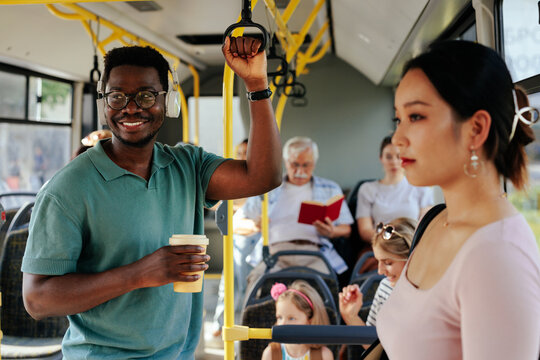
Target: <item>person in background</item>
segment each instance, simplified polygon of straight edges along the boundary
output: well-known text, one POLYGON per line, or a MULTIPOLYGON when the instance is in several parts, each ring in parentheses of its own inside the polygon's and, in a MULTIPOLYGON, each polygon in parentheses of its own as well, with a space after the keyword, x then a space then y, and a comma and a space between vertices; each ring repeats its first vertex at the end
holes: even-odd
POLYGON ((379 223, 376 227, 375 233, 372 240, 372 246, 375 257, 378 263, 378 274, 386 276, 379 284, 371 305, 366 322, 360 318, 359 313, 363 303, 363 296, 358 285, 354 283, 343 288, 339 295, 339 307, 342 318, 347 325, 364 326, 376 326, 377 315, 383 304, 389 297, 397 281, 400 277, 403 269, 408 258, 411 245, 416 226, 416 220, 405 218, 399 218, 392 221, 387 224, 379 223))
MULTIPOLYGON (((296 280, 288 288, 285 284, 279 283, 275 283, 271 290, 271 295, 276 303, 276 325, 330 325, 329 319, 322 299, 318 292, 306 282, 302 280, 296 280)), ((261 360, 272 360, 276 358, 283 359, 293 360, 302 359, 312 359, 333 360, 333 355, 330 349, 325 346, 304 344, 288 344, 270 343, 264 350, 261 360)))
POLYGON ((72 160, 89 149, 96 145, 100 140, 110 138, 112 137, 112 132, 109 130, 104 129, 98 130, 92 132, 84 137, 81 141, 81 145, 72 155, 71 160, 72 160))
MULTIPOLYGON (((248 274, 253 268, 245 259, 252 251, 260 236, 260 230, 253 220, 240 217, 236 215, 237 210, 243 206, 247 198, 233 199, 233 251, 234 273, 234 294, 235 314, 240 314, 242 307, 242 303, 246 290, 246 283, 248 274)), ((223 323, 225 282, 222 275, 219 285, 217 305, 216 306, 213 319, 213 332, 212 334, 214 338, 221 336, 223 323)), ((235 159, 240 160, 246 160, 248 144, 248 139, 245 139, 235 147, 235 159)))
MULTIPOLYGON (((305 137, 293 137, 286 142, 283 148, 283 155, 286 172, 282 185, 272 191, 268 195, 269 239, 268 244, 270 254, 288 250, 300 250, 322 252, 338 274, 343 272, 348 268, 342 258, 338 255, 329 239, 340 237, 348 237, 351 230, 350 224, 354 221, 346 203, 342 203, 339 217, 333 222, 327 217, 324 222, 318 220, 311 224, 303 224, 298 222, 299 213, 302 201, 309 201, 313 200, 324 203, 337 195, 342 195, 342 191, 338 184, 333 181, 319 177, 313 175, 318 158, 318 146, 312 139, 305 137)), ((270 271, 275 271, 292 266, 306 266, 323 273, 328 273, 328 266, 321 258, 307 255, 293 255, 280 257, 270 271)), ((261 221, 262 196, 248 198, 246 203, 238 212, 238 216, 251 219, 258 225, 261 221)), ((266 265, 262 260, 253 270, 248 277, 248 296, 249 290, 266 270, 266 265)), ((258 251, 257 246, 254 251, 258 251)))
POLYGON ((407 180, 415 186, 441 186, 446 204, 445 208, 437 206, 429 216, 434 216, 421 236, 390 297, 377 316, 377 333, 389 358, 405 360, 504 359, 536 360, 539 356, 540 342, 540 256, 534 235, 525 219, 504 195, 505 181, 509 179, 517 190, 523 189, 527 182, 527 160, 525 146, 535 140, 531 124, 538 119, 538 110, 529 106, 525 93, 515 85, 503 60, 495 50, 476 43, 464 41, 446 41, 433 44, 426 52, 408 62, 395 95, 396 130, 391 142, 398 147, 407 180))
MULTIPOLYGON (((397 218, 404 217, 419 220, 433 204, 433 194, 431 189, 427 187, 417 187, 410 184, 405 177, 401 162, 399 149, 391 143, 392 136, 387 136, 381 141, 379 158, 384 171, 384 177, 380 180, 367 182, 361 185, 358 190, 356 214, 358 232, 362 241, 359 256, 365 252, 372 251, 370 243, 375 233, 375 225, 381 222, 386 223, 397 218)), ((377 262, 373 259, 369 259, 360 271, 364 272, 377 269, 377 262)))
POLYGON ((172 147, 155 142, 165 118, 169 64, 159 52, 151 47, 129 46, 110 50, 105 57, 104 85, 99 94, 104 117, 113 134, 112 138, 100 140, 96 145, 67 164, 40 191, 32 214, 29 237, 22 265, 24 305, 31 316, 37 319, 53 316, 68 316, 70 324, 62 344, 64 359, 124 359, 133 358, 172 359, 193 359, 202 326, 203 293, 175 293, 172 282, 190 282, 201 278, 191 272, 207 270, 209 256, 200 254, 203 249, 198 246, 169 246, 169 238, 174 234, 202 234, 204 230, 204 206, 211 206, 218 200, 253 196, 270 190, 280 184, 281 156, 279 135, 269 96, 265 54, 257 52, 261 41, 245 37, 227 37, 222 49, 227 63, 244 82, 249 92, 257 92, 259 100, 250 102, 251 123, 248 161, 224 159, 195 146, 172 147))

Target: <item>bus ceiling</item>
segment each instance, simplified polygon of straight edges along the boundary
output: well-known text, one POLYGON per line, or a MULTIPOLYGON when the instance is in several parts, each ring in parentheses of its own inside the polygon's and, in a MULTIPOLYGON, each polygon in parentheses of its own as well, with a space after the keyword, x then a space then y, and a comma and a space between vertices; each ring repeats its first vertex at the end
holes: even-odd
MULTIPOLYGON (((441 34, 467 6, 471 6, 471 0, 407 0, 373 1, 327 0, 309 31, 308 37, 313 39, 331 14, 331 29, 324 36, 331 40, 335 55, 351 65, 374 83, 392 87, 398 81, 403 63, 409 58, 418 53, 441 34)), ((171 0, 126 2, 120 1, 96 2, 92 0, 86 0, 77 4, 88 11, 165 50, 199 70, 203 70, 207 67, 222 66, 223 60, 219 43, 195 45, 181 39, 189 36, 221 34, 227 26, 238 19, 242 4, 237 0, 223 0, 218 7, 214 1, 200 1, 182 2, 171 0)), ((89 70, 93 68, 94 45, 91 39, 78 21, 65 21, 51 15, 45 4, 54 1, 40 0, 6 0, 7 5, 0 5, 0 30, 9 36, 3 37, 0 48, 0 61, 16 65, 51 74, 75 81, 87 81, 89 70), (33 24, 21 31, 21 24, 33 24)), ((493 0, 473 0, 472 4, 477 13, 479 41, 489 45, 493 42, 491 12, 493 0)), ((265 5, 270 3, 283 13, 291 0, 260 0, 253 8, 253 21, 262 25, 273 35, 280 30, 265 5)), ((292 33, 299 32, 317 1, 298 1, 294 11, 286 24, 292 33)), ((181 67, 179 73, 180 81, 192 75, 186 67, 181 67)), ((55 1, 57 8, 70 12, 62 3, 69 4, 75 2, 70 0, 55 1)), ((111 42, 107 49, 121 45, 117 42, 111 42)), ((103 40, 111 34, 102 29, 103 40)), ((95 21, 88 25, 96 29, 95 21)))

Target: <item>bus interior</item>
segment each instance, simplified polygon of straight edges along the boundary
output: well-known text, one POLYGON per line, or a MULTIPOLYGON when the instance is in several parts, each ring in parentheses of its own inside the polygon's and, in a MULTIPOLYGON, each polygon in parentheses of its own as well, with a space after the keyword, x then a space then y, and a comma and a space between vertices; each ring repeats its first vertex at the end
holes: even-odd
MULTIPOLYGON (((224 114, 224 60, 221 49, 225 29, 239 20, 243 9, 250 4, 253 22, 262 25, 269 33, 267 49, 269 69, 280 70, 283 58, 299 85, 288 92, 275 87, 273 102, 280 125, 282 143, 294 136, 308 136, 317 142, 321 153, 315 174, 336 181, 347 195, 361 179, 375 179, 381 176, 378 149, 380 140, 394 129, 393 97, 404 63, 427 48, 433 42, 446 39, 460 39, 479 42, 495 49, 503 56, 516 83, 526 90, 533 106, 540 107, 540 2, 533 0, 238 0, 162 0, 148 1, 0 0, 0 114, 0 203, 11 216, 36 193, 60 169, 68 163, 86 135, 101 128, 96 113, 96 84, 103 69, 103 54, 112 48, 125 45, 150 45, 161 51, 175 70, 181 94, 182 109, 179 118, 168 118, 156 139, 165 144, 192 143, 219 155, 232 156, 232 146, 247 137, 249 130, 249 111, 243 83, 235 80, 232 101, 232 120, 224 114), (225 134, 225 121, 232 121, 230 139, 225 134)), ((528 145, 530 186, 526 193, 509 193, 511 200, 525 216, 540 243, 540 140, 528 145)), ((211 319, 219 279, 224 266, 222 237, 214 220, 215 210, 208 210, 205 225, 211 244, 208 251, 212 257, 205 287, 210 296, 204 319, 211 319)), ((196 359, 217 359, 225 356, 220 344, 214 348, 207 343, 212 337, 204 333, 196 359)), ((260 36, 260 30, 246 27, 246 33, 260 36)), ((442 194, 435 189, 436 202, 443 202, 442 194)), ((540 126, 535 124, 534 129, 538 139, 540 126)), ((1 228, 5 237, 7 224, 1 228)))

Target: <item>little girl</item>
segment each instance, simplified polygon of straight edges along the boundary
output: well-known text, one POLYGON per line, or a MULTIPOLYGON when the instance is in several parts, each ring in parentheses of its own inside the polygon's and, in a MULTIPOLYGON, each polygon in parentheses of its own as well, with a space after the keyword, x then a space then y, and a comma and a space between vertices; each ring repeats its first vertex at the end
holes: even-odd
MULTIPOLYGON (((281 283, 274 284, 271 290, 271 294, 276 303, 276 325, 329 325, 329 319, 322 299, 318 292, 306 282, 302 280, 296 280, 288 287, 281 283)), ((329 348, 319 345, 297 344, 286 344, 270 343, 263 353, 262 360, 274 360, 278 359, 289 360, 333 360, 333 355, 329 348)))

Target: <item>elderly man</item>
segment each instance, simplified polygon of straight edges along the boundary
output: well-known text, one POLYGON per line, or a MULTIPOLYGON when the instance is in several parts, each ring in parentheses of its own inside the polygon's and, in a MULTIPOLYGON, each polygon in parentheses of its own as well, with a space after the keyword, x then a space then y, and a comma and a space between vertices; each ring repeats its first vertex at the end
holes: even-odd
MULTIPOLYGON (((333 222, 327 217, 324 222, 318 220, 311 225, 298 223, 299 212, 302 201, 316 200, 323 203, 334 196, 342 194, 341 188, 333 181, 312 175, 318 159, 318 148, 316 143, 307 137, 294 137, 286 142, 283 150, 286 172, 282 185, 270 192, 268 196, 269 202, 269 250, 271 254, 281 251, 290 250, 297 250, 320 251, 324 254, 338 273, 344 272, 347 268, 344 262, 333 248, 329 239, 349 236, 353 218, 345 202, 342 203, 339 217, 333 222)), ((328 272, 326 264, 319 257, 294 255, 281 257, 271 270, 275 271, 292 266, 307 266, 324 273, 328 272)), ((262 196, 249 198, 244 206, 234 216, 241 216, 259 222, 261 218, 261 210, 262 196)), ((248 282, 251 286, 264 272, 266 268, 265 263, 261 263, 250 273, 248 282)))

